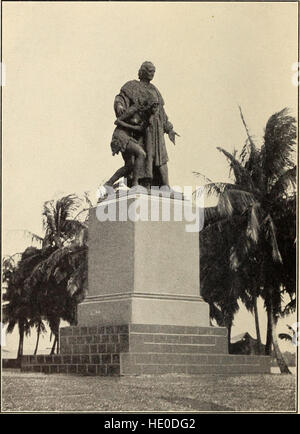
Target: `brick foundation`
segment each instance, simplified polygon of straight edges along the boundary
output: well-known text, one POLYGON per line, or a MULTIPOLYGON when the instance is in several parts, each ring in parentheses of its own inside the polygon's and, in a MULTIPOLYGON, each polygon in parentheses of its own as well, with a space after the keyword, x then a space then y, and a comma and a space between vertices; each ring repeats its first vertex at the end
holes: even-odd
POLYGON ((181 326, 130 324, 132 325, 77 327, 68 327, 60 329, 60 354, 54 355, 23 356, 21 368, 23 372, 33 372, 96 375, 133 375, 174 373, 197 374, 235 374, 270 373, 270 357, 260 356, 229 355, 227 351, 227 329, 218 327, 187 327, 181 326))

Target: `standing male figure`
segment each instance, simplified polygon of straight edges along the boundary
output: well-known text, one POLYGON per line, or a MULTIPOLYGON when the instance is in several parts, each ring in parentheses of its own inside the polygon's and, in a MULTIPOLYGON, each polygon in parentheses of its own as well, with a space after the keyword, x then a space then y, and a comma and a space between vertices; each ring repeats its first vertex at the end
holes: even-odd
POLYGON ((155 67, 152 62, 146 61, 141 66, 138 73, 139 80, 132 80, 124 84, 120 92, 115 98, 114 107, 117 117, 121 116, 130 106, 138 104, 140 97, 145 91, 150 93, 156 102, 153 108, 152 113, 149 119, 149 125, 145 128, 143 140, 143 146, 147 155, 145 161, 144 176, 141 176, 144 180, 143 184, 149 187, 151 185, 160 187, 165 186, 169 187, 168 166, 167 168, 168 157, 164 137, 164 133, 168 134, 170 140, 175 144, 175 136, 179 135, 174 131, 172 123, 168 119, 167 115, 164 109, 164 101, 159 91, 151 82, 155 73, 155 67))

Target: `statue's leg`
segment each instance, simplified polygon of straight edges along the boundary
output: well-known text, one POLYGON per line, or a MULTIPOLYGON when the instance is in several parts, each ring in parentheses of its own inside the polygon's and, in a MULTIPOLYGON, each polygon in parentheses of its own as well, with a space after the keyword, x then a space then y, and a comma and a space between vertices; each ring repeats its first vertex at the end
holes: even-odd
POLYGON ((133 175, 132 186, 137 186, 140 175, 143 168, 145 159, 146 158, 146 154, 145 152, 139 144, 133 141, 130 141, 127 146, 126 151, 132 155, 134 155, 135 158, 133 166, 133 175))
POLYGON ((164 164, 158 168, 160 174, 161 180, 161 186, 165 186, 169 188, 170 188, 169 183, 168 171, 168 167, 167 164, 164 164))
POLYGON ((125 176, 129 173, 129 169, 125 164, 124 166, 118 169, 109 180, 105 182, 105 185, 109 186, 113 186, 115 182, 117 182, 121 177, 125 176))
POLYGON ((113 186, 121 177, 123 177, 127 178, 131 173, 133 169, 133 166, 134 160, 131 154, 127 152, 127 150, 124 152, 122 152, 122 156, 124 160, 124 166, 118 169, 109 180, 105 182, 105 185, 109 186, 113 186))

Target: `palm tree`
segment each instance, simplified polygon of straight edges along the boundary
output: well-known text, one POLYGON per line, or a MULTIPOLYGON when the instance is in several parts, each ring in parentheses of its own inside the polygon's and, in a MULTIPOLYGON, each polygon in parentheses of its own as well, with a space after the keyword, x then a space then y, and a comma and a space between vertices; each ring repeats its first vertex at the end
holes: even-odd
POLYGON ((12 257, 5 257, 3 261, 3 280, 6 286, 6 290, 3 296, 4 305, 3 308, 4 323, 8 324, 7 329, 7 333, 12 333, 16 325, 18 325, 19 335, 19 343, 17 355, 19 361, 23 354, 24 336, 30 334, 30 318, 31 314, 30 291, 26 288, 24 283, 32 268, 39 259, 35 253, 36 248, 27 248, 21 255, 20 261, 16 262, 12 257))
POLYGON ((43 261, 37 265, 26 282, 26 285, 34 289, 43 285, 44 291, 43 298, 44 302, 42 312, 44 317, 48 323, 51 330, 54 335, 54 342, 51 353, 54 353, 56 346, 58 350, 59 325, 61 320, 67 321, 71 324, 76 324, 76 308, 78 303, 85 297, 87 290, 87 246, 85 243, 81 245, 78 239, 71 244, 56 250, 43 261))
MULTIPOLYGON (((44 321, 48 322, 51 331, 55 337, 51 353, 58 349, 59 325, 61 320, 65 320, 72 324, 76 322, 76 306, 84 297, 86 293, 87 279, 87 217, 79 219, 85 209, 73 217, 78 210, 81 202, 76 195, 68 195, 56 201, 49 201, 44 204, 43 213, 43 219, 45 231, 45 235, 42 239, 41 248, 29 247, 22 253, 20 261, 16 264, 9 258, 5 258, 3 265, 3 278, 8 288, 4 297, 5 304, 4 309, 4 319, 8 326, 7 332, 11 332, 17 323, 19 327, 20 339, 18 357, 22 356, 24 335, 29 332, 31 327, 36 327, 37 331, 36 354, 38 346, 40 333, 45 330, 44 321)), ((86 194, 85 199, 89 206, 93 206, 86 194)), ((41 237, 30 234, 36 240, 41 241, 41 237)))
POLYGON ((231 240, 233 232, 230 225, 225 226, 220 222, 223 231, 216 231, 212 216, 212 210, 209 209, 205 211, 206 217, 206 227, 200 234, 200 245, 201 243, 200 255, 201 277, 200 281, 201 289, 201 294, 204 299, 210 306, 210 313, 211 319, 215 320, 219 326, 227 327, 228 349, 230 352, 231 331, 235 314, 239 311, 238 301, 240 294, 239 289, 236 283, 234 270, 230 266, 230 258, 231 240))
MULTIPOLYGON (((287 289, 286 280, 283 275, 288 271, 284 262, 278 243, 281 227, 276 225, 277 221, 285 222, 287 218, 287 211, 290 198, 294 193, 296 178, 296 167, 292 157, 296 142, 296 133, 295 118, 289 115, 287 108, 271 116, 266 125, 263 146, 259 149, 255 144, 250 134, 240 108, 241 118, 246 130, 247 136, 246 142, 239 157, 221 148, 217 148, 227 159, 235 179, 234 183, 226 183, 210 182, 205 186, 208 193, 214 192, 219 198, 216 210, 218 217, 218 224, 226 225, 236 220, 235 232, 239 234, 232 245, 230 259, 232 269, 241 269, 241 265, 248 268, 250 259, 255 259, 256 279, 259 283, 255 291, 260 292, 264 299, 268 317, 268 339, 272 341, 278 364, 282 373, 289 371, 279 349, 275 328, 279 317, 282 313, 281 299, 283 291, 295 291, 291 286, 287 289)), ((294 262, 292 269, 296 268, 294 262)))
MULTIPOLYGON (((25 283, 27 288, 31 288, 32 294, 36 294, 34 300, 39 300, 39 293, 43 299, 39 303, 42 307, 41 316, 48 322, 50 329, 54 336, 54 342, 50 353, 54 353, 59 346, 59 326, 62 319, 72 324, 76 323, 76 308, 78 303, 83 300, 87 290, 87 218, 79 220, 79 216, 88 209, 84 209, 75 215, 81 203, 80 199, 74 195, 68 195, 56 201, 49 201, 44 204, 43 214, 45 233, 42 245, 42 251, 46 253, 42 259, 33 269, 25 283)), ((84 196, 87 203, 91 206, 87 195, 84 196)))
POLYGON ((54 200, 48 201, 44 203, 42 215, 43 219, 43 224, 45 232, 45 235, 43 239, 43 247, 48 246, 53 246, 56 248, 60 248, 64 246, 64 244, 69 243, 74 237, 82 228, 81 222, 73 217, 75 212, 78 210, 81 202, 77 196, 73 194, 69 194, 56 201, 54 200))

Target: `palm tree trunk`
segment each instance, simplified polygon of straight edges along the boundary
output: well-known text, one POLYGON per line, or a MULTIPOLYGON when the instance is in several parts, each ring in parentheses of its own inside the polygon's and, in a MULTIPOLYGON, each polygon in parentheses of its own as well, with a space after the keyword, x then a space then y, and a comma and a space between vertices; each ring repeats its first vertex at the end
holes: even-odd
POLYGON ((34 351, 34 355, 38 354, 37 353, 39 342, 40 335, 41 329, 41 325, 39 322, 37 333, 37 337, 36 346, 34 351))
POLYGON ((51 349, 50 355, 56 354, 55 353, 55 349, 57 342, 57 337, 55 333, 54 337, 54 341, 53 345, 51 349))
POLYGON ((276 331, 276 323, 275 319, 273 315, 271 315, 272 329, 272 339, 276 360, 282 374, 291 374, 291 373, 285 361, 279 348, 276 331))
POLYGON ((265 355, 271 355, 272 345, 272 313, 271 308, 268 304, 267 307, 267 334, 266 338, 265 355))
POLYGON ((257 354, 261 354, 261 337, 260 330, 258 313, 257 304, 257 298, 255 295, 254 302, 254 314, 256 331, 257 349, 257 354))
POLYGON ((78 325, 78 306, 77 303, 74 307, 74 325, 78 325))
POLYGON ((23 351, 24 335, 24 324, 21 320, 18 325, 19 329, 19 344, 18 348, 17 359, 20 360, 23 355, 23 351))
POLYGON ((51 332, 51 336, 53 333, 54 337, 54 340, 52 348, 50 354, 51 355, 55 354, 55 349, 58 354, 59 350, 59 334, 60 318, 58 317, 57 319, 57 317, 50 321, 49 323, 50 328, 51 332))
POLYGON ((228 331, 227 336, 228 347, 228 351, 230 354, 231 340, 231 335, 232 323, 228 325, 227 328, 228 331))
POLYGON ((58 323, 53 331, 54 337, 54 342, 51 351, 51 355, 55 354, 55 350, 57 354, 58 352, 59 354, 59 321, 58 323))
POLYGON ((57 338, 56 336, 57 342, 56 352, 58 355, 59 351, 59 330, 57 333, 57 338))

